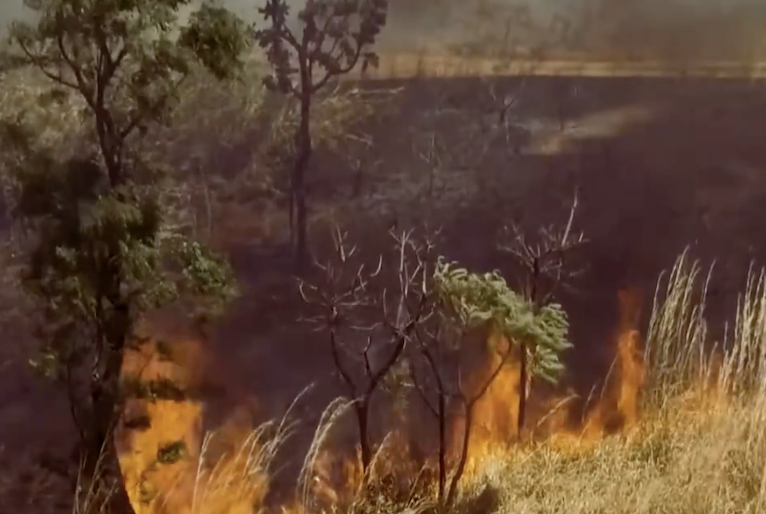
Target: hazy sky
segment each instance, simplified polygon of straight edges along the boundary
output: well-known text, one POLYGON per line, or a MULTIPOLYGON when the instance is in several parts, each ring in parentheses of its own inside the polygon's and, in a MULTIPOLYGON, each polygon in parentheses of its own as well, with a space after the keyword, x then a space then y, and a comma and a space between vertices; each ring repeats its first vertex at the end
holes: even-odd
MULTIPOLYGON (((563 12, 579 26, 588 37, 598 42, 600 47, 640 49, 651 47, 655 53, 695 55, 717 53, 733 57, 748 52, 757 45, 766 46, 766 0, 409 0, 390 0, 391 8, 389 21, 382 38, 382 45, 410 48, 437 46, 449 40, 455 41, 490 33, 492 29, 486 26, 479 30, 475 24, 466 29, 466 22, 479 4, 486 3, 501 7, 498 11, 513 5, 525 4, 531 7, 539 24, 545 26, 554 12, 563 12)), ((0 31, 9 22, 23 15, 23 0, 0 0, 0 31)), ((257 8, 264 0, 221 0, 225 5, 250 21, 257 17, 257 8)), ((498 23, 494 30, 501 30, 504 13, 488 17, 498 23)), ((306 0, 289 0, 298 9, 306 0)))
MULTIPOLYGON (((449 32, 460 25, 459 20, 465 16, 465 12, 471 11, 480 0, 390 0, 389 24, 383 38, 393 42, 403 40, 419 40, 435 33, 449 32)), ((263 0, 219 0, 227 7, 249 21, 254 21, 258 18, 257 8, 263 4, 263 0)), ((25 13, 22 0, 0 0, 0 19, 3 30, 9 21, 23 17, 25 13)), ((293 14, 305 4, 305 0, 287 0, 293 7, 293 14)), ((535 4, 567 3, 567 0, 531 0, 535 4)), ((494 3, 505 4, 518 4, 520 0, 488 0, 494 3)), ((194 0, 194 5, 199 5, 202 0, 194 0)))

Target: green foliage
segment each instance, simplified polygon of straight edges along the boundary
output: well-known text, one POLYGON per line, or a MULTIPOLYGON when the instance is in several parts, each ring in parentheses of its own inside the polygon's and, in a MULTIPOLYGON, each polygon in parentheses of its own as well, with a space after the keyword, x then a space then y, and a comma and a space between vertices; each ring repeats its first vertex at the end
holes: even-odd
POLYGON ((130 430, 141 431, 145 431, 151 428, 151 417, 147 414, 142 414, 124 420, 123 425, 126 429, 130 430))
POLYGON ((216 77, 229 77, 241 66, 241 55, 247 47, 244 23, 226 10, 206 4, 190 18, 190 23, 182 27, 178 24, 178 9, 193 2, 187 0, 27 0, 28 7, 35 11, 35 23, 14 22, 9 31, 9 47, 2 60, 7 67, 33 66, 51 80, 57 96, 73 93, 85 100, 86 109, 94 118, 104 160, 111 174, 118 172, 110 167, 119 165, 127 140, 136 133, 145 133, 153 122, 165 122, 177 101, 178 86, 192 73, 192 63, 197 60, 209 66, 216 77))
POLYGON ((180 45, 185 48, 191 49, 203 65, 218 79, 224 79, 229 78, 243 67, 243 57, 251 42, 251 35, 249 29, 241 19, 226 9, 205 2, 199 10, 191 15, 189 25, 183 28, 179 40, 180 45))
POLYGON ((530 370, 533 375, 553 383, 564 368, 559 358, 560 353, 572 346, 567 339, 568 321, 566 314, 560 306, 555 304, 546 305, 536 312, 532 303, 511 289, 499 272, 479 274, 440 259, 434 271, 434 287, 440 304, 462 330, 469 330, 489 325, 513 343, 526 342, 531 357, 530 370))
MULTIPOLYGON (((182 82, 191 75, 195 59, 209 66, 216 77, 228 77, 236 71, 245 45, 244 24, 226 11, 206 5, 183 29, 177 25, 178 8, 192 3, 188 0, 29 0, 36 23, 14 23, 10 31, 10 50, 4 57, 6 63, 34 68, 49 79, 51 88, 41 93, 52 109, 62 104, 52 100, 71 94, 83 100, 82 122, 91 125, 97 154, 74 159, 50 154, 34 143, 35 135, 24 125, 25 119, 3 120, 2 129, 11 142, 10 170, 18 190, 14 214, 32 237, 23 283, 40 305, 42 356, 32 364, 45 376, 61 382, 69 391, 73 416, 83 438, 86 462, 95 469, 123 401, 128 397, 149 401, 185 399, 186 391, 170 379, 143 380, 136 376, 119 380, 125 354, 143 341, 134 334, 135 325, 150 312, 179 302, 191 304, 193 314, 204 317, 219 312, 236 291, 228 262, 169 226, 162 169, 138 155, 133 140, 142 136, 154 125, 169 122, 182 82)), ((173 462, 183 454, 183 448, 172 442, 157 458, 162 462, 173 462)), ((146 428, 146 416, 127 421, 137 428, 146 428)))
POLYGON ((113 306, 106 305, 103 292, 110 281, 120 278, 122 300, 127 301, 134 317, 182 299, 195 299, 196 314, 208 315, 220 312, 226 302, 236 294, 231 269, 225 261, 200 245, 177 234, 165 240, 161 236, 163 213, 156 194, 138 188, 125 186, 110 191, 105 174, 93 162, 70 162, 59 170, 34 169, 17 176, 22 187, 16 213, 28 226, 33 226, 38 236, 38 243, 31 254, 24 282, 41 301, 47 303, 47 331, 52 344, 46 354, 64 356, 71 360, 77 353, 89 351, 90 341, 81 341, 85 328, 95 326, 109 316, 113 306))
POLYGON ((361 62, 363 68, 377 65, 378 58, 372 49, 387 20, 388 0, 307 0, 305 7, 297 15, 305 30, 299 33, 292 33, 287 23, 291 8, 285 0, 267 0, 265 6, 259 10, 268 25, 256 32, 256 39, 260 47, 266 50, 268 58, 274 70, 274 76, 266 83, 269 87, 286 94, 311 95, 321 89, 331 78, 347 73, 361 62), (309 75, 303 75, 303 71, 309 71, 309 75))
MULTIPOLYGON (((225 261, 180 234, 166 234, 161 192, 155 179, 148 182, 136 162, 123 160, 126 140, 133 131, 165 118, 179 82, 189 74, 192 49, 203 62, 211 62, 212 52, 217 66, 235 66, 244 47, 244 25, 231 14, 219 8, 206 5, 181 32, 179 45, 176 40, 177 8, 191 3, 187 0, 42 0, 27 3, 40 16, 36 24, 14 23, 10 31, 10 58, 40 70, 51 80, 51 89, 42 94, 69 89, 82 96, 96 125, 100 155, 92 159, 72 159, 62 164, 30 143, 31 136, 18 121, 4 124, 5 131, 24 154, 11 171, 20 188, 15 214, 37 236, 25 279, 31 291, 47 304, 48 336, 59 348, 51 353, 73 359, 85 326, 95 330, 119 308, 127 307, 132 319, 189 295, 206 302, 216 311, 237 292, 231 287, 232 273, 225 261)), ((224 76, 224 69, 218 68, 215 75, 224 76)))
POLYGON ((125 378, 123 382, 125 391, 130 397, 141 400, 145 400, 154 403, 160 400, 181 401, 186 398, 186 391, 171 379, 164 377, 148 380, 142 379, 135 376, 130 376, 125 378))
POLYGON ((233 271, 227 260, 200 243, 181 237, 175 237, 171 246, 173 259, 180 271, 177 282, 182 297, 191 301, 193 310, 192 314, 203 322, 209 317, 221 314, 228 303, 238 295, 239 291, 236 286, 233 271))
POLYGON ((172 464, 180 461, 187 453, 187 448, 185 442, 181 441, 175 441, 164 445, 159 448, 157 454, 157 461, 162 464, 172 464))

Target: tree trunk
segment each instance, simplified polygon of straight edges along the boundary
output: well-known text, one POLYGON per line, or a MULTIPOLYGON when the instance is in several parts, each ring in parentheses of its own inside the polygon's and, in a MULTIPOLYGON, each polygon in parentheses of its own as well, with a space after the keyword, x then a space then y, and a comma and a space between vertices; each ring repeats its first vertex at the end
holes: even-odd
POLYGON ((134 510, 131 504, 122 475, 119 462, 119 457, 113 433, 107 432, 105 439, 99 442, 97 433, 84 449, 82 473, 78 487, 76 501, 80 503, 79 508, 84 512, 97 512, 105 514, 134 514, 134 510))
POLYGON ((83 485, 86 489, 77 492, 86 495, 84 499, 88 499, 88 493, 93 493, 93 499, 99 507, 103 506, 104 514, 130 514, 134 512, 129 499, 122 476, 115 436, 115 428, 119 420, 119 372, 122 361, 122 352, 110 351, 104 377, 99 381, 93 383, 91 394, 93 409, 92 431, 83 449, 83 485))
POLYGON ((518 412, 517 427, 517 438, 520 440, 522 436, 522 432, 525 426, 527 399, 527 376, 528 372, 527 351, 527 345, 522 342, 519 346, 520 357, 519 355, 520 364, 518 412))
MULTIPOLYGON (((519 361, 520 365, 519 382, 518 419, 517 420, 517 437, 520 441, 522 437, 522 432, 525 426, 526 417, 528 379, 528 346, 525 341, 521 341, 519 345, 519 361)), ((540 310, 540 287, 541 265, 540 260, 536 258, 533 265, 532 286, 528 296, 532 303, 534 313, 538 314, 540 310)))
POLYGON ((444 496, 446 484, 447 470, 447 423, 446 400, 446 395, 440 391, 438 403, 439 444, 438 497, 438 502, 441 506, 444 501, 444 496))
POLYGON ((83 471, 87 486, 85 493, 91 492, 105 514, 134 514, 122 476, 115 436, 115 430, 119 422, 123 404, 120 380, 124 357, 125 345, 131 330, 131 320, 129 307, 121 298, 120 289, 121 275, 120 270, 107 268, 109 274, 104 276, 104 281, 108 284, 105 288, 112 293, 106 295, 113 310, 104 316, 104 329, 99 335, 100 354, 93 373, 90 389, 92 412, 91 429, 84 450, 83 471))
POLYGON ((297 183, 296 210, 297 233, 296 248, 296 258, 298 269, 304 269, 308 260, 307 241, 307 229, 308 217, 305 191, 303 181, 303 174, 300 175, 301 180, 297 183))
POLYGON ((454 474, 453 474, 446 500, 443 506, 448 508, 452 506, 454 502, 458 484, 465 470, 468 455, 473 418, 473 403, 465 405, 465 423, 463 433, 463 439, 458 464, 454 474))
POLYGON ((372 459, 372 450, 369 441, 369 398, 364 398, 357 403, 355 410, 357 417, 361 455, 361 460, 362 470, 364 474, 364 482, 367 483, 367 476, 372 459))
POLYGON ((291 175, 291 218, 293 222, 296 266, 299 271, 303 270, 307 263, 307 232, 308 216, 305 183, 305 175, 309 165, 313 149, 310 127, 311 105, 311 94, 304 94, 301 100, 299 127, 296 136, 296 158, 291 175))

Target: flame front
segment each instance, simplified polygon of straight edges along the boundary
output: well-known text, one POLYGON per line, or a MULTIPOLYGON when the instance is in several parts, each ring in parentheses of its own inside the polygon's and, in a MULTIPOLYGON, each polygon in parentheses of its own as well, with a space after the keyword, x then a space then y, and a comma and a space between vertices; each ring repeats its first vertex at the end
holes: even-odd
MULTIPOLYGON (((127 417, 137 412, 147 416, 151 423, 146 430, 133 430, 122 436, 127 440, 120 459, 123 475, 130 499, 137 514, 252 514, 253 505, 262 504, 268 485, 268 477, 254 460, 259 450, 255 445, 260 441, 251 438, 251 427, 237 415, 221 428, 214 441, 204 439, 202 433, 204 406, 199 400, 186 399, 181 401, 161 400, 132 400, 126 409, 127 417), (165 449, 177 442, 182 442, 177 458, 164 462, 161 456, 165 449)), ((154 344, 144 345, 141 350, 129 354, 123 372, 137 375, 143 380, 170 378, 181 387, 192 388, 198 385, 203 354, 201 345, 196 340, 172 343, 172 361, 161 357, 154 344)))
MULTIPOLYGON (((481 364, 466 380, 467 389, 481 387, 502 363, 502 368, 472 409, 473 425, 468 444, 467 478, 479 472, 482 461, 494 454, 512 452, 530 443, 537 444, 542 440, 559 448, 574 449, 588 447, 608 434, 631 429, 639 420, 639 397, 645 378, 641 339, 637 327, 640 296, 637 291, 629 290, 619 293, 620 317, 613 340, 614 362, 603 384, 578 408, 574 400, 578 397, 570 388, 559 394, 547 394, 528 377, 525 431, 521 438, 518 429, 521 368, 517 348, 503 364, 502 351, 488 351, 481 364), (573 424, 572 419, 584 420, 573 424)), ((245 514, 253 511, 253 506, 262 505, 269 485, 269 477, 265 467, 253 467, 248 456, 257 453, 248 423, 232 420, 218 434, 219 445, 206 445, 201 433, 204 406, 196 400, 178 402, 160 401, 137 406, 146 410, 152 421, 149 430, 133 433, 121 460, 125 479, 138 514, 245 514), (183 440, 190 452, 176 463, 157 465, 157 455, 162 446, 176 440, 183 440)), ((436 465, 434 456, 415 458, 409 443, 413 436, 400 429, 392 432, 379 447, 367 480, 392 496, 419 486, 432 490, 436 465)), ((326 508, 351 505, 360 494, 364 476, 361 469, 359 451, 341 451, 336 448, 322 448, 311 466, 309 489, 313 500, 326 508)), ((164 362, 149 351, 129 358, 125 371, 135 372, 140 368, 143 377, 169 376, 185 385, 192 385, 199 377, 200 345, 190 342, 174 345, 184 350, 182 362, 164 362)), ((449 421, 449 460, 453 465, 462 445, 465 416, 457 408, 449 421)), ((282 509, 302 512, 308 509, 301 498, 294 498, 282 509)), ((508 342, 492 333, 489 348, 507 348, 508 342)))

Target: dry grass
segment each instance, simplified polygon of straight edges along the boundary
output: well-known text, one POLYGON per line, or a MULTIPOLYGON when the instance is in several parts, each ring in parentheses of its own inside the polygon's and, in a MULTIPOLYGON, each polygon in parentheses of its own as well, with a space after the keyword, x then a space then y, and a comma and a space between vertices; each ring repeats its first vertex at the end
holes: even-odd
POLYGON ((644 416, 640 424, 631 431, 595 444, 553 440, 537 447, 494 456, 486 462, 483 471, 472 479, 468 494, 488 485, 500 491, 500 512, 567 514, 594 513, 757 513, 766 507, 766 441, 762 427, 766 418, 766 384, 763 331, 766 327, 764 274, 753 273, 738 306, 735 328, 723 351, 712 346, 707 337, 704 316, 705 276, 699 266, 683 255, 669 274, 665 290, 658 290, 646 350, 649 378, 644 397, 644 416))
MULTIPOLYGON (((467 475, 462 490, 462 506, 490 492, 498 496, 492 512, 522 514, 598 514, 602 513, 745 514, 762 512, 766 506, 766 355, 763 344, 766 327, 766 275, 754 271, 743 291, 726 344, 710 344, 705 324, 704 299, 708 273, 684 254, 659 286, 646 344, 647 381, 644 390, 642 419, 635 427, 621 434, 600 439, 579 439, 570 432, 535 445, 490 453, 467 475)), ((155 430, 144 441, 139 452, 125 454, 125 459, 152 484, 139 484, 131 477, 134 494, 145 494, 144 502, 136 498, 138 514, 243 514, 272 511, 265 503, 278 449, 289 442, 297 421, 289 411, 284 420, 253 429, 233 422, 218 434, 189 438, 190 454, 161 477, 145 458, 156 451, 156 447, 181 435, 199 421, 199 405, 158 405, 153 413, 155 430)), ((313 445, 307 453, 293 502, 280 508, 289 513, 320 512, 337 508, 346 512, 420 512, 424 507, 419 503, 375 502, 363 505, 339 490, 329 497, 324 483, 319 488, 317 472, 329 434, 348 404, 340 400, 331 404, 316 431, 313 445), (328 504, 327 498, 339 498, 339 505, 328 504)), ((43 478, 31 481, 41 498, 46 495, 43 478)), ((0 490, 9 491, 16 487, 0 479, 0 490)), ((476 506, 470 512, 480 514, 491 512, 476 506)), ((391 453, 401 460, 400 448, 391 453)))
MULTIPOLYGON (((700 266, 683 255, 658 289, 645 352, 647 371, 643 418, 635 427, 621 434, 596 440, 583 440, 566 433, 537 444, 488 454, 466 478, 461 492, 464 506, 491 490, 498 495, 497 512, 555 514, 615 513, 734 514, 763 512, 766 505, 766 434, 762 428, 766 420, 766 354, 763 335, 766 330, 766 275, 753 273, 738 305, 735 327, 723 350, 708 341, 704 317, 705 277, 700 266)), ((265 428, 241 439, 245 443, 215 464, 204 461, 204 450, 190 459, 189 469, 199 470, 191 491, 182 495, 188 503, 171 511, 192 514, 236 514, 263 509, 261 501, 268 481, 265 475, 277 447, 286 441, 289 430, 275 430, 274 437, 264 438, 265 428), (238 459, 258 465, 235 466, 238 459), (220 472, 223 478, 211 480, 218 470, 236 470, 220 472), (232 504, 231 500, 244 498, 250 502, 232 504)), ((282 509, 299 512, 317 512, 334 506, 322 502, 328 497, 312 485, 326 438, 346 404, 337 401, 331 405, 316 432, 315 441, 306 457, 293 504, 282 509)), ((350 511, 418 511, 419 504, 379 504, 379 497, 372 506, 348 500, 335 507, 350 511)), ((141 512, 164 512, 154 509, 141 512)))
POLYGON ((766 66, 765 62, 737 61, 718 61, 638 60, 602 59, 580 56, 564 58, 536 58, 522 55, 518 57, 484 57, 456 55, 445 51, 441 52, 426 51, 419 53, 382 54, 378 68, 367 71, 366 76, 371 79, 426 77, 538 76, 619 77, 674 77, 759 78, 766 76, 766 66))

